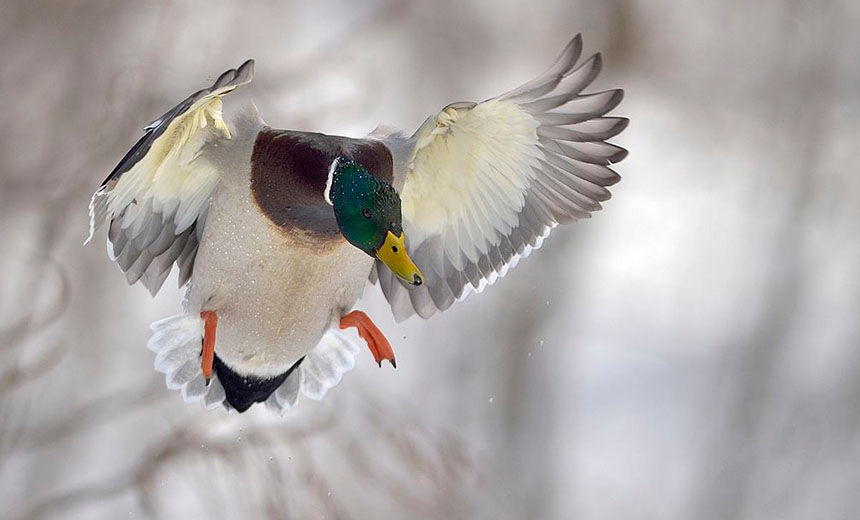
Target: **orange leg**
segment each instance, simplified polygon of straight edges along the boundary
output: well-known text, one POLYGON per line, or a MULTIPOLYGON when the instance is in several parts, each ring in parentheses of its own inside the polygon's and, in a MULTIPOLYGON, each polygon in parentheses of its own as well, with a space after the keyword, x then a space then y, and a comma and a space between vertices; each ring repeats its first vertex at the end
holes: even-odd
POLYGON ((204 321, 204 329, 203 346, 201 360, 201 368, 207 384, 211 377, 214 359, 214 355, 216 332, 218 318, 215 311, 204 311, 199 314, 204 321))
POLYGON ((396 362, 394 352, 390 343, 383 334, 363 311, 354 310, 342 317, 340 321, 340 328, 345 329, 351 327, 356 327, 361 338, 364 339, 376 362, 381 366, 383 360, 388 360, 396 369, 396 362))

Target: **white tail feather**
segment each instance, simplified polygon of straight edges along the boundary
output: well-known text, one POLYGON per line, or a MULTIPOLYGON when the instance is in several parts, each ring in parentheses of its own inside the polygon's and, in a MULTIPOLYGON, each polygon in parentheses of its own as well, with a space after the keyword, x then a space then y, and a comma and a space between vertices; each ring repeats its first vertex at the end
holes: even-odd
MULTIPOLYGON (((207 384, 202 373, 200 361, 203 333, 203 322, 197 315, 176 315, 151 324, 153 335, 146 346, 156 354, 154 366, 157 371, 166 375, 165 379, 168 389, 179 390, 185 402, 201 402, 207 410, 223 407, 229 409, 224 389, 215 374, 207 384)), ((302 362, 266 400, 267 407, 281 414, 295 406, 300 392, 314 400, 321 400, 328 391, 339 383, 345 373, 354 368, 355 358, 360 349, 350 338, 338 330, 330 329, 324 335, 317 346, 307 354, 302 362)))
POLYGON ((302 373, 300 382, 302 391, 307 397, 317 400, 322 399, 330 389, 339 383, 344 373, 354 368, 354 357, 359 353, 359 348, 346 336, 338 330, 330 329, 326 333, 316 348, 306 355, 304 362, 299 367, 302 373))

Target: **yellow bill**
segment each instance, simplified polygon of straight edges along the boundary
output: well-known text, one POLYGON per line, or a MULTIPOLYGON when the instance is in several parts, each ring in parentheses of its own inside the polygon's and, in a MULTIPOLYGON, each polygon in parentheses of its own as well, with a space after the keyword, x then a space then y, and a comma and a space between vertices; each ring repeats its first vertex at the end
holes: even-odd
POLYGON ((408 255, 405 246, 404 234, 402 231, 399 237, 388 231, 383 245, 377 250, 376 257, 381 261, 399 278, 405 282, 419 287, 423 282, 423 276, 417 267, 408 255))

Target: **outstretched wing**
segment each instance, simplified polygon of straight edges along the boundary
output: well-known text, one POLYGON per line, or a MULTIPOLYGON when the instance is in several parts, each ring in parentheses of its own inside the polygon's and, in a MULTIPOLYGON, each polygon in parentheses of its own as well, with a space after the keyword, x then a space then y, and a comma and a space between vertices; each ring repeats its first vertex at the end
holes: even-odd
POLYGON ((89 205, 90 221, 88 241, 104 222, 109 222, 108 255, 125 273, 130 285, 140 280, 154 296, 159 290, 175 262, 180 270, 179 281, 180 287, 190 278, 211 195, 219 180, 218 172, 209 162, 199 159, 201 151, 206 144, 218 139, 230 139, 231 135, 222 117, 222 96, 253 79, 254 60, 248 60, 237 69, 228 70, 219 77, 211 87, 196 92, 147 126, 144 135, 123 158, 94 194, 89 205))
POLYGON ((621 102, 623 91, 619 89, 583 95, 582 91, 598 76, 602 59, 598 53, 576 67, 583 46, 579 35, 572 40, 554 64, 537 78, 503 95, 479 103, 465 102, 451 104, 425 122, 415 134, 401 196, 403 220, 410 255, 425 276, 424 286, 406 289, 389 270, 378 267, 375 273, 398 321, 416 313, 425 318, 465 297, 471 289, 481 290, 541 243, 552 227, 587 217, 611 196, 607 188, 621 179, 609 166, 625 157, 627 151, 606 141, 627 127, 627 118, 604 116, 621 102))

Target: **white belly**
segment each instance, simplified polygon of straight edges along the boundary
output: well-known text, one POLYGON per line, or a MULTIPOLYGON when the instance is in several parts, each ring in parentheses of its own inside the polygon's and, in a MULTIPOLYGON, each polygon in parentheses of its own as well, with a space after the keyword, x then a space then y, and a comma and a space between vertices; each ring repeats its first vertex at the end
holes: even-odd
POLYGON ((219 317, 215 347, 217 355, 237 373, 267 377, 282 373, 317 345, 325 331, 336 323, 361 295, 374 260, 342 239, 325 248, 315 251, 306 249, 261 216, 251 202, 249 192, 239 187, 224 186, 214 195, 197 255, 186 304, 188 312, 195 313, 205 310, 215 310, 219 317))

